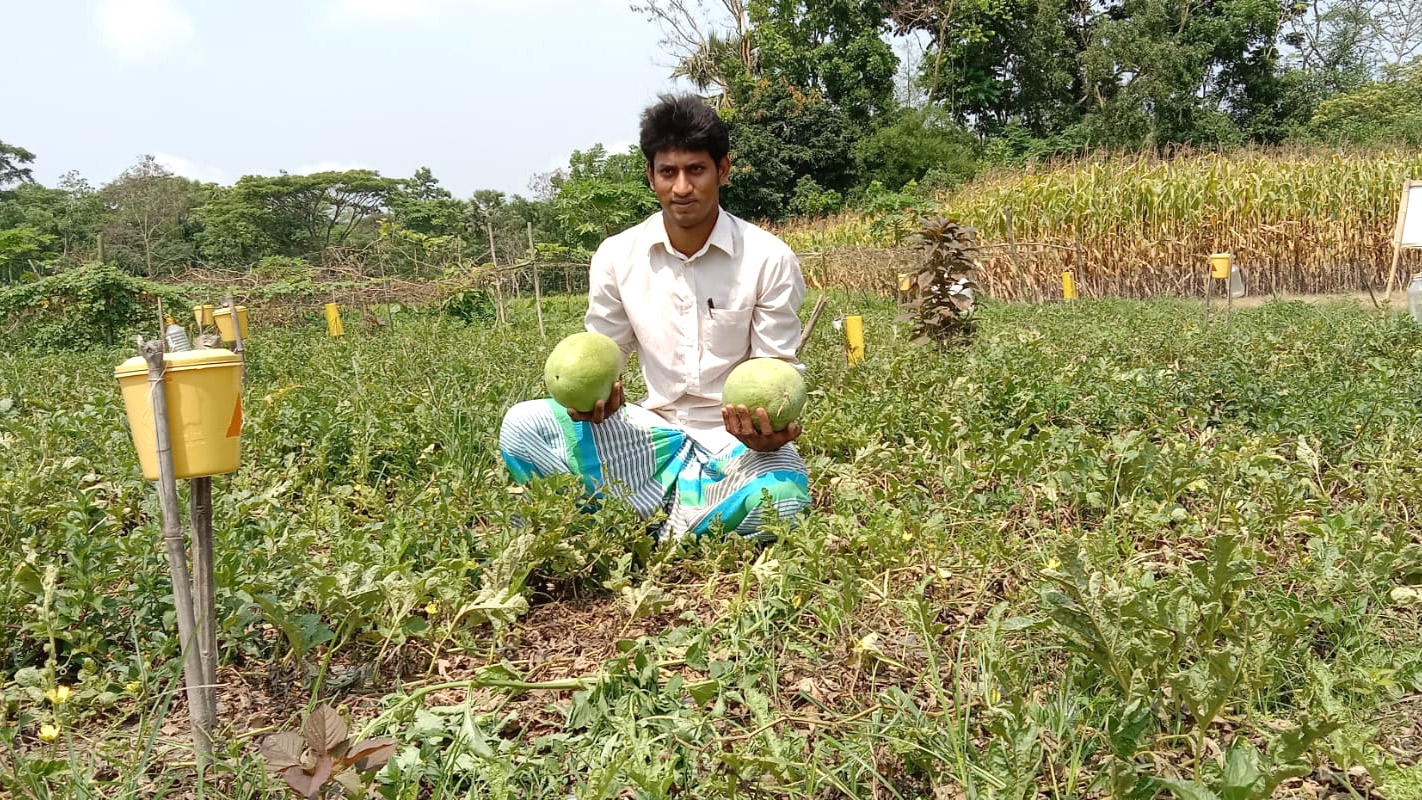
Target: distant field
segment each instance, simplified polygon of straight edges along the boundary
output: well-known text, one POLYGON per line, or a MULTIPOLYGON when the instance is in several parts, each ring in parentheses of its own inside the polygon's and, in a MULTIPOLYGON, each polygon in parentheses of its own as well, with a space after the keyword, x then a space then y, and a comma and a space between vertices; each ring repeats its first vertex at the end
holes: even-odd
MULTIPOLYGON (((1060 271, 1073 269, 1084 292, 1096 296, 1146 297, 1161 294, 1202 296, 1207 254, 1229 250, 1246 273, 1251 292, 1313 294, 1383 289, 1402 180, 1422 178, 1422 151, 1357 151, 1248 150, 1227 154, 1202 154, 1166 160, 1140 157, 1072 161, 1001 171, 982 176, 938 200, 936 211, 982 229, 982 242, 994 245, 982 255, 987 293, 1006 299, 1060 296, 1060 271), (1008 208, 1017 242, 1056 244, 1056 248, 1023 244, 1019 252, 1020 273, 1006 245, 1008 208)), ((871 216, 848 214, 816 222, 790 224, 780 232, 797 250, 828 250, 846 246, 889 245, 909 232, 907 225, 891 226, 871 216)), ((1405 268, 1422 271, 1422 260, 1412 253, 1405 268)))

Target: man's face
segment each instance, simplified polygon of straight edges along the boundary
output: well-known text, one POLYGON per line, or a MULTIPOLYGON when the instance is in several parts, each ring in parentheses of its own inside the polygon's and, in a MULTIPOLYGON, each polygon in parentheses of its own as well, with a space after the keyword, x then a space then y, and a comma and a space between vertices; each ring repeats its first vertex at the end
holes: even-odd
POLYGON ((730 165, 729 158, 723 157, 718 165, 706 151, 665 150, 656 154, 653 164, 648 167, 649 179, 667 220, 681 228, 693 228, 715 217, 719 204, 719 187, 728 177, 730 165))

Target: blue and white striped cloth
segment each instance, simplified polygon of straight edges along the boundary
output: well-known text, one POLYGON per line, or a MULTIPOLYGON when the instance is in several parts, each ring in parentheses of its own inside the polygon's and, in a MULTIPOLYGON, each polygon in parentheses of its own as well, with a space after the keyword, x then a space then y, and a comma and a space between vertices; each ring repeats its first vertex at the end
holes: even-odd
POLYGON ((598 499, 604 492, 626 499, 644 519, 664 510, 668 514, 665 528, 673 537, 721 530, 751 537, 760 533, 767 508, 774 508, 780 517, 792 516, 810 503, 805 466, 792 444, 771 453, 756 452, 739 443, 713 454, 685 431, 643 407, 629 404, 600 424, 573 421, 561 405, 550 399, 520 402, 506 413, 500 432, 500 450, 511 477, 520 483, 562 472, 580 475, 590 496, 598 499))

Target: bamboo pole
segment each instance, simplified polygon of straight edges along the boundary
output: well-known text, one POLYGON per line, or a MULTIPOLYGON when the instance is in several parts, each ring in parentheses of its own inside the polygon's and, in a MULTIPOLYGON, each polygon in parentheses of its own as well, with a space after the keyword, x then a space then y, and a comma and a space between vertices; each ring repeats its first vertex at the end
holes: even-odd
POLYGON ((533 284, 538 324, 541 337, 546 338, 546 334, 541 303, 541 286, 532 226, 530 221, 527 228, 529 243, 529 259, 532 263, 533 277, 533 284))
POLYGON ((1207 324, 1209 320, 1211 307, 1212 287, 1215 280, 1212 269, 1205 274, 1205 293, 1204 316, 1207 324))
POLYGON ((1079 295, 1085 278, 1084 269, 1084 257, 1080 243, 1076 242, 1074 247, 1075 259, 1077 268, 1077 272, 1075 276, 1076 286, 1079 295))
POLYGON ((156 440, 163 539, 169 562, 181 651, 184 658, 185 681, 194 746, 200 766, 211 757, 213 718, 203 690, 205 672, 197 644, 192 593, 181 523, 168 418, 163 339, 153 341, 139 341, 139 350, 148 366, 150 397, 156 440))
POLYGON ((813 334, 817 323, 827 301, 827 296, 822 293, 816 302, 809 319, 806 325, 804 334, 796 350, 796 356, 799 357, 804 350, 813 334))
POLYGON ((1410 190, 1415 182, 1408 180, 1403 180, 1397 219, 1392 241, 1393 249, 1391 264, 1389 271, 1384 301, 1384 307, 1390 310, 1397 273, 1401 258, 1403 229, 1408 213, 1410 190))
POLYGON ((223 300, 229 311, 229 317, 233 329, 234 341, 233 352, 238 356, 241 366, 241 376, 244 383, 247 376, 244 353, 244 346, 240 322, 232 292, 228 291, 223 300))
POLYGON ((501 285, 502 278, 499 270, 492 228, 490 224, 486 219, 486 232, 489 242, 491 261, 494 267, 495 290, 499 324, 506 324, 507 322, 501 285))
POLYGON ((190 479, 190 516, 193 532, 193 596, 198 648, 201 658, 205 699, 214 722, 217 715, 217 654, 215 586, 212 508, 212 479, 209 475, 190 479))

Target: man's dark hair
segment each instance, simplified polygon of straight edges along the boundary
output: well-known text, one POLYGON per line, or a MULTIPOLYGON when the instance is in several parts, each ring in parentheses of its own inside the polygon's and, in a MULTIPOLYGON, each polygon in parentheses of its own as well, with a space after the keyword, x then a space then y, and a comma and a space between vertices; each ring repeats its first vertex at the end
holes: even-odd
POLYGON ((640 147, 649 165, 653 164, 656 153, 666 150, 706 151, 717 164, 729 153, 729 128, 713 108, 694 95, 669 96, 661 95, 658 102, 644 111, 641 122, 640 147))

